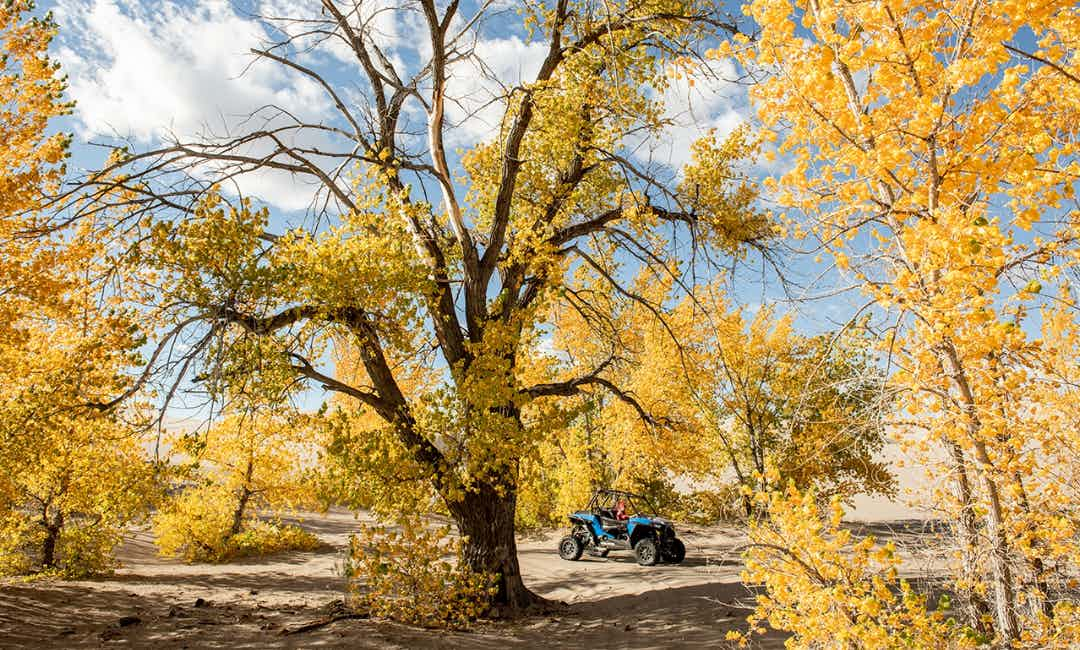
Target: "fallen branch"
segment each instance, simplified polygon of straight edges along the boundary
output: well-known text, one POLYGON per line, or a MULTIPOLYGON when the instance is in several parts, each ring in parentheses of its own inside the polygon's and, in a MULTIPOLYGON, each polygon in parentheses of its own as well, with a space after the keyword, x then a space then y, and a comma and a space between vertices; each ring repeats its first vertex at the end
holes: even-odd
POLYGON ((361 613, 345 613, 330 615, 292 628, 286 627, 279 632, 279 636, 285 636, 308 632, 332 624, 341 620, 354 619, 367 619, 369 615, 361 613))

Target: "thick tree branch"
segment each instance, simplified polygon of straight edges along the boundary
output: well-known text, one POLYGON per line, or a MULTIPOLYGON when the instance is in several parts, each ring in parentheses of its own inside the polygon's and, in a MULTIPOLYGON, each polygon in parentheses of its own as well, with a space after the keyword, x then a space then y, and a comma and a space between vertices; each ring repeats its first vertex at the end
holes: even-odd
POLYGON ((656 426, 660 424, 654 417, 649 414, 636 398, 630 393, 621 389, 611 381, 606 378, 591 374, 571 381, 540 384, 524 389, 523 392, 534 398, 549 396, 570 396, 587 393, 582 387, 593 385, 601 386, 621 401, 632 407, 636 412, 641 420, 650 425, 656 426))

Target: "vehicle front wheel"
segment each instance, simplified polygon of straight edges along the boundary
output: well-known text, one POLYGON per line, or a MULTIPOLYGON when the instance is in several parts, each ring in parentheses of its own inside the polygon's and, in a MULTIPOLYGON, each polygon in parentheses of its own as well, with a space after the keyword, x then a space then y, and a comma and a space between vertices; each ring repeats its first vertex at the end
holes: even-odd
POLYGON ((633 547, 638 564, 644 566, 651 566, 656 565, 659 559, 659 550, 655 541, 650 538, 643 538, 633 547))
POLYGON ((583 550, 583 546, 579 540, 572 536, 563 537, 559 544, 559 554, 562 559, 570 561, 575 561, 581 558, 583 550))
POLYGON ((664 556, 664 561, 676 564, 680 563, 684 560, 686 551, 684 543, 677 538, 670 541, 665 551, 664 556))

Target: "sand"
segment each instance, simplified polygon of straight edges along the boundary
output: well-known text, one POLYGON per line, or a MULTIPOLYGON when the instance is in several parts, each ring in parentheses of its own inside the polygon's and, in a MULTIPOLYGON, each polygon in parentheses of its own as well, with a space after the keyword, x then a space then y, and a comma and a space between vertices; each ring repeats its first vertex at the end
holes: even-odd
MULTIPOLYGON (((147 532, 136 533, 119 551, 123 567, 112 577, 74 582, 48 580, 0 582, 0 648, 73 648, 96 647, 181 648, 470 648, 491 649, 545 647, 664 648, 728 647, 725 637, 730 629, 743 629, 754 595, 739 581, 741 532, 731 527, 682 527, 679 533, 689 547, 684 564, 638 567, 630 552, 614 552, 606 559, 585 556, 578 562, 561 561, 555 550, 560 531, 526 536, 519 541, 520 563, 528 586, 545 597, 566 603, 568 607, 554 614, 510 622, 485 622, 466 633, 424 630, 383 621, 343 620, 304 633, 281 633, 324 616, 327 605, 342 598, 344 586, 341 567, 349 534, 355 531, 359 522, 346 510, 334 510, 324 516, 312 515, 302 521, 328 545, 321 551, 285 554, 219 565, 189 565, 157 557, 147 532)), ((870 524, 861 527, 884 536, 915 540, 922 534, 918 521, 897 526, 870 524)), ((782 647, 782 634, 771 634, 759 640, 762 648, 782 647)))

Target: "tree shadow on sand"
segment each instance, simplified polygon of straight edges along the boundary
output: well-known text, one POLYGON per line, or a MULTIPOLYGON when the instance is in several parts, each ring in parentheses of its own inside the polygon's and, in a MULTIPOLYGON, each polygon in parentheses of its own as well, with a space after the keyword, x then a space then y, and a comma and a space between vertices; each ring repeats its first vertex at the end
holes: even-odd
MULTIPOLYGON (((499 650, 507 648, 571 648, 594 647, 632 650, 639 648, 733 648, 737 646, 726 638, 730 630, 745 631, 753 595, 741 583, 729 582, 651 590, 637 595, 620 595, 570 606, 564 612, 518 621, 483 625, 472 631, 435 633, 390 623, 371 621, 351 621, 340 624, 340 632, 347 640, 381 638, 394 641, 392 647, 467 648, 481 650, 499 650)), ((784 634, 770 633, 755 638, 753 648, 783 648, 784 634)))
POLYGON ((71 648, 98 647, 115 644, 126 647, 181 648, 243 648, 296 647, 279 634, 283 628, 319 616, 317 610, 301 607, 264 607, 253 601, 220 603, 197 598, 197 590, 191 590, 191 597, 181 600, 160 594, 148 594, 108 588, 99 583, 67 583, 47 581, 23 584, 5 584, 0 592, 0 648, 71 648))

